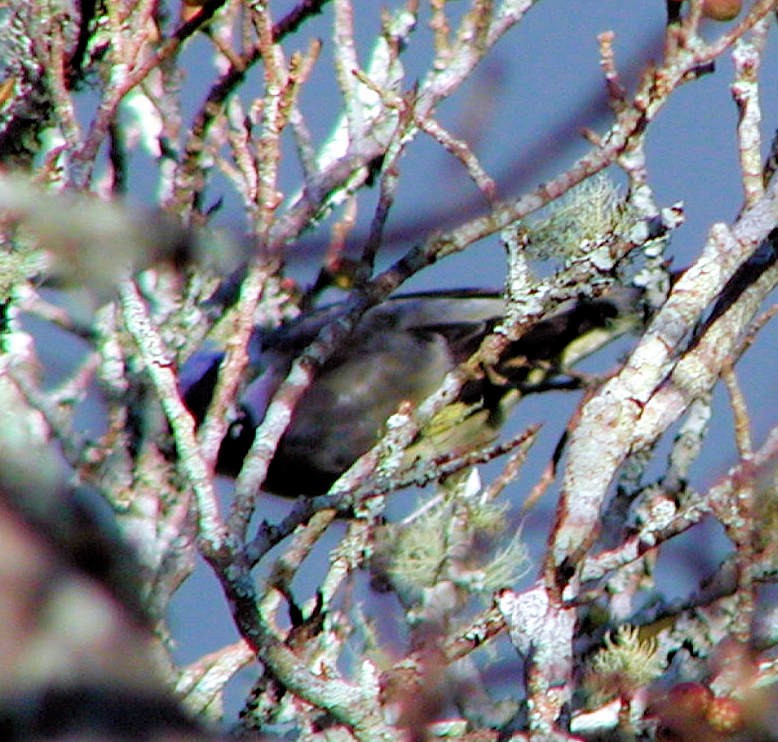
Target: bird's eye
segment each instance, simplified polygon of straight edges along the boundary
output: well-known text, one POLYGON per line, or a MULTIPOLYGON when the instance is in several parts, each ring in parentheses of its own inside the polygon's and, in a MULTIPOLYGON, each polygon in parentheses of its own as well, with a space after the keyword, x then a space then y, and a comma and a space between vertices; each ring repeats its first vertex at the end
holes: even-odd
POLYGON ((253 432, 254 427, 252 417, 245 409, 240 407, 235 414, 235 418, 229 425, 225 439, 233 441, 241 441, 248 435, 253 432))

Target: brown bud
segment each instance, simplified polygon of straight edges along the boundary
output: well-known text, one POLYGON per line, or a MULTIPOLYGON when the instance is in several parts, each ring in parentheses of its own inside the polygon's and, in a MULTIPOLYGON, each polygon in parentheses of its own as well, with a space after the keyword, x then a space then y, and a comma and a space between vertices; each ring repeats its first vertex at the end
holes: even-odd
POLYGON ((710 19, 718 21, 730 21, 737 17, 742 8, 742 0, 703 0, 703 8, 702 12, 704 16, 710 19))

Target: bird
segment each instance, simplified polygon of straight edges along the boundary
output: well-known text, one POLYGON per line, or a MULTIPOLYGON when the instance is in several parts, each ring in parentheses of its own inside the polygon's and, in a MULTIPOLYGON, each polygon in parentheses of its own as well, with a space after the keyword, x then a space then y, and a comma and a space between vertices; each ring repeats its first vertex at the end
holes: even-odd
MULTIPOLYGON (((406 401, 416 406, 439 388, 446 375, 476 352, 486 336, 503 321, 506 305, 502 292, 482 289, 461 289, 399 294, 367 310, 318 371, 310 387, 304 392, 270 463, 263 489, 282 496, 321 495, 362 455, 380 439, 387 419, 406 401)), ((621 285, 600 297, 582 297, 566 302, 511 343, 493 366, 464 383, 458 398, 458 411, 445 426, 438 425, 433 440, 416 447, 416 455, 455 456, 494 441, 509 409, 521 395, 538 390, 569 369, 570 365, 636 325, 642 290, 621 285)), ((328 324, 342 318, 348 310, 345 300, 315 309, 272 330, 256 329, 249 342, 249 367, 217 459, 216 472, 236 477, 275 391, 286 377, 292 362, 328 324)), ((223 353, 212 349, 197 352, 181 368, 179 383, 184 401, 199 426, 211 401, 223 353)))

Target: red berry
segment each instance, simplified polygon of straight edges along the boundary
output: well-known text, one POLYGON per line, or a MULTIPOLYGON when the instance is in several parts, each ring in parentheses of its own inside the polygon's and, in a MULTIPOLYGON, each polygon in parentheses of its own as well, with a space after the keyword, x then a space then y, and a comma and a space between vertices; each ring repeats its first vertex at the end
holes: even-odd
POLYGON ((715 696, 709 687, 697 682, 683 682, 675 685, 670 689, 667 699, 667 705, 674 716, 689 718, 704 718, 715 696))
POLYGON ((716 732, 727 734, 732 734, 742 729, 744 724, 742 707, 739 702, 732 698, 728 697, 718 697, 713 700, 707 711, 706 717, 709 724, 716 732))

